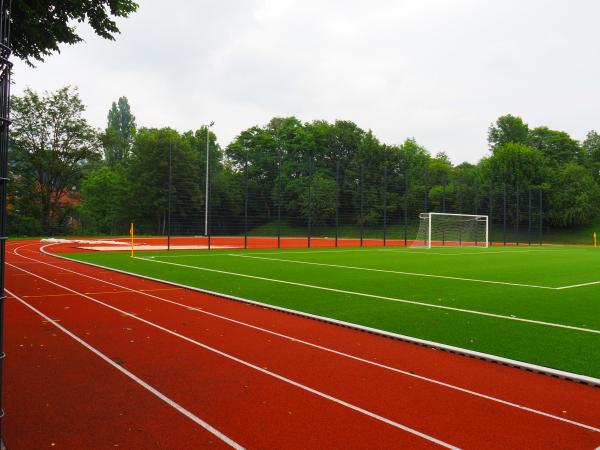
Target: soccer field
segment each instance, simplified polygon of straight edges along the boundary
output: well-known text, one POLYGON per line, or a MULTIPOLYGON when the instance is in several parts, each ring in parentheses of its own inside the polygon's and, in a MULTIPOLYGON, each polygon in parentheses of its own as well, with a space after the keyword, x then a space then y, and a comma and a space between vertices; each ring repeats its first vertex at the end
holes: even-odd
POLYGON ((370 247, 353 249, 237 250, 163 252, 138 252, 133 259, 127 252, 95 252, 64 255, 71 258, 237 297, 467 349, 584 375, 600 378, 600 251, 592 248, 560 247, 516 247, 415 249, 370 247))

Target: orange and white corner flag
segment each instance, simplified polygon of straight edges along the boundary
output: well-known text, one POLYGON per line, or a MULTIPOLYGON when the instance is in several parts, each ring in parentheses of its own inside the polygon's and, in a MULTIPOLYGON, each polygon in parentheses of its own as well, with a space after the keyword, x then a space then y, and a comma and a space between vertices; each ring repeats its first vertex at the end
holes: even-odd
POLYGON ((134 252, 134 226, 133 221, 130 225, 130 229, 131 245, 131 256, 133 256, 134 252))

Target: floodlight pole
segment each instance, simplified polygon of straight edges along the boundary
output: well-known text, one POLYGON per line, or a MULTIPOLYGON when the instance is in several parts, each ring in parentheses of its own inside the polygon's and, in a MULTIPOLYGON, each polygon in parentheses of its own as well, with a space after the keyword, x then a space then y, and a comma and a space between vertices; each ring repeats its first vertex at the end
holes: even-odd
POLYGON ((205 226, 204 235, 208 237, 208 222, 209 200, 209 141, 210 143, 209 134, 209 128, 214 125, 214 121, 211 121, 210 124, 205 125, 206 131, 206 163, 205 186, 205 226))

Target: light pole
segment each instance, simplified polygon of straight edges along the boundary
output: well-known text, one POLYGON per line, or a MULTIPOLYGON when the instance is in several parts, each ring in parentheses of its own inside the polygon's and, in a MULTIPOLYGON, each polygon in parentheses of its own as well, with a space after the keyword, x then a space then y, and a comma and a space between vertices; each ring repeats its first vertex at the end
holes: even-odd
POLYGON ((208 222, 209 200, 209 141, 210 143, 209 134, 209 128, 214 125, 214 121, 211 121, 209 125, 205 125, 206 131, 206 175, 205 180, 206 178, 205 189, 205 226, 204 235, 208 237, 208 222))

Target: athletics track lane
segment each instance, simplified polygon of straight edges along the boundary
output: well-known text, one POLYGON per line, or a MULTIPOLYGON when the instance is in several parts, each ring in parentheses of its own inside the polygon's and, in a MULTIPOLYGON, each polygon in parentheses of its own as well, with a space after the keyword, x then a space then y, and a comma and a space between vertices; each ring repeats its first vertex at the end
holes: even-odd
MULTIPOLYGON (((123 293, 121 288, 47 265, 36 263, 29 258, 137 289, 168 289, 150 294, 178 301, 213 312, 354 355, 398 367, 596 427, 600 424, 598 409, 600 390, 375 336, 257 307, 183 290, 172 290, 165 285, 55 259, 24 248, 19 251, 24 257, 10 255, 9 261, 28 271, 80 292, 97 292, 91 296, 165 327, 323 392, 460 447, 592 448, 600 442, 599 433, 384 369, 179 306, 167 303, 140 293, 123 293)), ((116 354, 126 367, 200 415, 213 425, 246 446, 347 446, 365 447, 436 445, 289 385, 260 373, 229 363, 168 334, 81 297, 33 276, 14 268, 15 278, 29 278, 20 290, 22 295, 43 295, 47 297, 30 297, 29 301, 107 354, 116 354), (240 396, 240 384, 249 381, 254 393, 240 396)))

